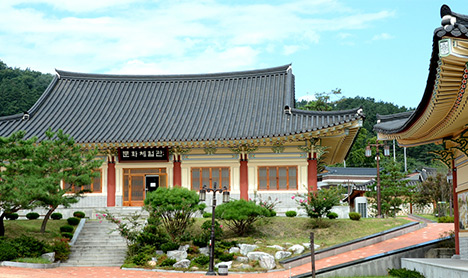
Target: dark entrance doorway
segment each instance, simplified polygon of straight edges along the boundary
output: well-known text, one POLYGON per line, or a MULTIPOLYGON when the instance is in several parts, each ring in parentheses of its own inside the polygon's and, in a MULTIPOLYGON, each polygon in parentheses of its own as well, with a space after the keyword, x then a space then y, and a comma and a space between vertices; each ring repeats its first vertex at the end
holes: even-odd
POLYGON ((159 187, 160 179, 159 180, 159 175, 146 175, 145 177, 146 193, 154 191, 159 187))

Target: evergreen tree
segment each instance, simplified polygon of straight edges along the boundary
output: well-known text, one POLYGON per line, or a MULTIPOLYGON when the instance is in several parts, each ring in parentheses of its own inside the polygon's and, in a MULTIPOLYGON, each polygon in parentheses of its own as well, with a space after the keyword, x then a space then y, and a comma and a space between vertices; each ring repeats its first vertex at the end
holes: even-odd
MULTIPOLYGON (((400 206, 404 203, 409 200, 412 188, 406 185, 409 181, 405 180, 406 174, 402 169, 402 165, 393 161, 393 159, 384 159, 382 162, 382 166, 380 169, 380 188, 381 210, 382 216, 395 217, 400 210, 400 206)), ((377 185, 375 182, 371 187, 372 191, 366 193, 366 196, 373 198, 372 202, 374 209, 377 209, 377 185)))
POLYGON ((69 135, 65 135, 61 130, 55 133, 49 129, 46 133, 47 139, 38 143, 36 137, 25 139, 25 131, 19 131, 6 138, 0 136, 0 184, 0 236, 4 236, 4 225, 3 221, 6 214, 15 212, 21 209, 32 209, 39 206, 47 207, 49 210, 44 219, 41 231, 45 231, 47 221, 54 210, 60 205, 68 206, 73 203, 77 202, 81 192, 76 194, 67 194, 67 188, 61 188, 62 180, 67 184, 72 184, 76 186, 91 184, 92 177, 96 175, 93 170, 100 167, 103 161, 95 160, 97 152, 92 150, 84 152, 80 148, 69 135))

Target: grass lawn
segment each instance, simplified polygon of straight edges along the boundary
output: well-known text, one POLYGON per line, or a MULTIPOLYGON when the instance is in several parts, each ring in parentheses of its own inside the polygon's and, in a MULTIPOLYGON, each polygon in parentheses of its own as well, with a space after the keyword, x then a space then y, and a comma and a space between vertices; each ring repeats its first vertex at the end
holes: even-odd
POLYGON ((435 216, 431 214, 417 214, 417 216, 431 220, 437 222, 438 220, 439 219, 435 216))
POLYGON ((38 219, 36 220, 5 220, 5 236, 8 238, 14 238, 22 236, 20 235, 25 235, 33 237, 37 239, 49 242, 56 238, 60 238, 60 227, 67 224, 67 220, 48 220, 46 230, 44 234, 41 233, 40 230, 42 222, 42 219, 38 219))
MULTIPOLYGON (((324 248, 376 233, 396 227, 411 222, 402 218, 386 218, 382 219, 370 218, 353 221, 349 219, 337 219, 333 220, 325 219, 322 220, 326 228, 314 228, 314 221, 309 218, 303 217, 296 217, 292 218, 286 217, 273 217, 259 220, 256 225, 256 229, 250 233, 245 237, 240 238, 235 236, 224 224, 223 228, 224 234, 224 239, 231 240, 237 240, 244 243, 254 243, 262 247, 275 244, 282 245, 286 243, 305 243, 310 242, 310 233, 314 232, 315 243, 324 248)), ((193 233, 199 233, 201 224, 205 221, 211 220, 204 217, 204 219, 196 219, 195 225, 191 228, 193 233)))

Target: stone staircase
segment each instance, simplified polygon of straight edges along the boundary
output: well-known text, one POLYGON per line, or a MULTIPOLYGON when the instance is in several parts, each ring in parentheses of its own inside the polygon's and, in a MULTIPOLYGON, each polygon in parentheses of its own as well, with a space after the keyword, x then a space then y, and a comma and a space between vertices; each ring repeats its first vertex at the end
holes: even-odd
POLYGON ((105 220, 100 223, 100 221, 87 220, 76 241, 71 247, 71 253, 68 260, 60 265, 63 266, 120 266, 123 264, 126 254, 127 246, 125 239, 120 236, 119 232, 115 231, 116 225, 105 220))

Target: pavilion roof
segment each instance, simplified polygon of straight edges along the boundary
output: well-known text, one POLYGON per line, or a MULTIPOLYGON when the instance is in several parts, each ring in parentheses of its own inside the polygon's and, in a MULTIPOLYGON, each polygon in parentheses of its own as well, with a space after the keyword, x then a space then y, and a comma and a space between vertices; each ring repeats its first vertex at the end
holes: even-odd
POLYGON ((465 130, 468 118, 468 111, 465 107, 468 97, 465 91, 468 77, 468 17, 452 12, 448 6, 444 5, 441 8, 442 26, 434 30, 433 39, 433 48, 426 87, 421 101, 415 111, 382 116, 378 114, 378 122, 373 128, 378 134, 378 140, 384 140, 397 139, 400 145, 405 146, 419 145, 434 142, 438 142, 447 137, 456 137, 465 130))
POLYGON ((207 74, 179 75, 118 75, 77 73, 58 70, 54 79, 36 104, 24 114, 19 114, 0 118, 0 136, 7 136, 18 130, 26 130, 28 137, 37 136, 42 140, 48 127, 54 130, 61 129, 72 136, 78 143, 93 144, 103 147, 136 146, 146 146, 150 145, 165 146, 183 145, 189 147, 216 144, 226 146, 251 145, 283 143, 287 141, 304 141, 314 138, 322 138, 322 145, 329 147, 333 153, 328 155, 330 161, 341 161, 348 152, 364 117, 361 109, 325 112, 317 111, 303 111, 294 108, 294 78, 290 64, 279 67, 249 71, 207 74))

